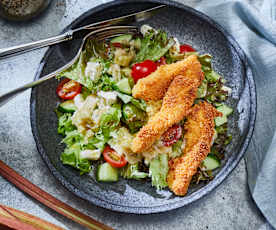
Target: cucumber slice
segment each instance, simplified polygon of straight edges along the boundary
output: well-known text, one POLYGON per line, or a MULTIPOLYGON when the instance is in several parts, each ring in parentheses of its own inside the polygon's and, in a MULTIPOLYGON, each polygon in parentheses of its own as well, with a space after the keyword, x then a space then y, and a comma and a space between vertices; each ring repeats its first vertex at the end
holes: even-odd
POLYGON ((215 155, 211 154, 210 154, 203 160, 203 164, 204 168, 203 170, 210 171, 208 170, 213 170, 219 167, 220 167, 220 161, 215 155))
POLYGON ((129 81, 127 78, 123 78, 123 79, 116 83, 116 85, 120 91, 120 92, 128 94, 131 94, 132 91, 130 86, 129 81))
POLYGON ((218 112, 219 111, 224 115, 221 117, 217 117, 215 118, 215 122, 216 126, 219 126, 227 122, 227 116, 229 116, 233 111, 233 109, 228 106, 224 104, 223 104, 218 107, 217 108, 218 112))
POLYGON ((112 40, 111 38, 111 43, 117 43, 128 44, 132 38, 132 35, 128 34, 124 34, 126 35, 122 35, 114 38, 112 40))
POLYGON ((60 104, 58 108, 59 108, 59 110, 63 112, 67 112, 71 113, 77 110, 77 107, 75 105, 73 100, 68 100, 60 104))
POLYGON ((224 116, 226 116, 230 115, 233 111, 233 109, 228 106, 224 104, 223 104, 216 109, 221 112, 222 112, 224 116))
POLYGON ((107 162, 98 166, 97 175, 97 179, 98 181, 107 182, 114 182, 118 181, 118 169, 113 167, 108 163, 107 162))
POLYGON ((222 117, 216 117, 215 119, 215 123, 216 127, 220 126, 226 123, 227 122, 227 118, 224 114, 222 117))

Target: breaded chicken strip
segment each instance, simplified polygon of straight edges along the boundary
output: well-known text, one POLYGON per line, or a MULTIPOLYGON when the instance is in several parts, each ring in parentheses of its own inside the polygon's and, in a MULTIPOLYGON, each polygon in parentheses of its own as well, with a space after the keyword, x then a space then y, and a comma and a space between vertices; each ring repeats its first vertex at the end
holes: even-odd
POLYGON ((215 109, 212 105, 206 102, 201 102, 203 103, 198 104, 193 107, 191 112, 188 116, 187 121, 185 125, 186 134, 184 136, 186 143, 183 155, 170 161, 170 167, 167 178, 168 185, 171 190, 177 195, 184 196, 187 192, 192 177, 196 172, 201 163, 206 157, 210 151, 212 140, 214 133, 214 118, 218 116, 222 116, 222 114, 215 109))
POLYGON ((144 127, 138 132, 137 136, 133 139, 131 149, 136 153, 142 152, 150 147, 155 141, 159 139, 164 132, 173 125, 181 121, 188 113, 195 100, 198 88, 202 81, 204 77, 201 71, 201 67, 199 64, 197 72, 189 69, 186 71, 186 75, 180 75, 176 76, 169 87, 167 92, 163 100, 161 110, 152 117, 144 127))
POLYGON ((158 100, 163 98, 169 86, 172 81, 176 76, 181 75, 189 77, 188 70, 191 74, 198 75, 201 70, 201 65, 198 60, 196 55, 191 55, 185 59, 174 63, 160 66, 156 71, 152 73, 148 76, 139 80, 132 90, 133 97, 143 99, 147 101, 150 100, 158 100))

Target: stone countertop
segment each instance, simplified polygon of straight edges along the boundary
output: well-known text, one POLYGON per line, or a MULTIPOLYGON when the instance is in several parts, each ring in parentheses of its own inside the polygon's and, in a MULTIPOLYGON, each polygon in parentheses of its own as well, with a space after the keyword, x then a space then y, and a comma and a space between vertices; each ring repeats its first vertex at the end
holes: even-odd
MULTIPOLYGON (((251 198, 247 186, 246 172, 244 160, 240 162, 238 166, 222 184, 210 194, 196 202, 185 207, 165 213, 149 215, 138 215, 117 213, 93 206, 75 196, 64 188, 52 175, 38 154, 32 134, 30 124, 29 109, 30 89, 0 108, 0 159, 32 182, 61 200, 96 219, 116 229, 142 229, 146 230, 153 229, 183 229, 187 227, 191 230, 198 229, 265 229, 265 222, 251 198)), ((46 12, 42 16, 31 22, 25 23, 12 23, 0 19, 0 48, 37 40, 57 34, 68 24, 88 9, 108 1, 70 0, 54 0, 46 12)), ((34 200, 17 189, 0 176, 0 203, 35 215, 67 229, 84 229, 34 200)), ((36 69, 46 49, 41 49, 19 56, 0 61, 0 94, 33 80, 36 69)), ((195 5, 197 1, 189 1, 179 0, 191 6, 195 5)))

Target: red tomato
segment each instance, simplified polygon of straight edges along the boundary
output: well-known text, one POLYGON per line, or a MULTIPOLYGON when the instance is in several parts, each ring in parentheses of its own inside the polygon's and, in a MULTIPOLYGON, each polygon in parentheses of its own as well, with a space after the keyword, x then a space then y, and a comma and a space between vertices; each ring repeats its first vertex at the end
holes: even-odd
POLYGON ((82 87, 78 82, 66 78, 61 81, 56 90, 57 95, 61 98, 65 100, 72 99, 81 92, 82 87))
POLYGON ((170 128, 162 135, 161 140, 164 146, 170 146, 175 143, 181 138, 182 134, 182 127, 179 125, 175 125, 170 128))
POLYGON ((193 47, 189 46, 191 45, 184 44, 180 46, 180 51, 181 53, 188 52, 195 52, 195 48, 194 50, 193 47))
POLYGON ((156 62, 157 66, 165 65, 166 63, 166 58, 164 57, 162 57, 156 62))
POLYGON ((111 44, 113 45, 113 46, 118 48, 122 48, 122 44, 117 42, 115 42, 111 44))
POLYGON ((143 62, 134 64, 132 68, 132 73, 131 73, 135 83, 140 79, 145 77, 149 75, 150 73, 154 72, 157 68, 157 64, 154 62, 150 60, 146 60, 143 62))
POLYGON ((110 146, 106 146, 103 152, 103 156, 106 162, 107 162, 112 166, 118 168, 120 168, 126 165, 127 163, 127 162, 124 156, 120 156, 114 149, 110 148, 110 146))

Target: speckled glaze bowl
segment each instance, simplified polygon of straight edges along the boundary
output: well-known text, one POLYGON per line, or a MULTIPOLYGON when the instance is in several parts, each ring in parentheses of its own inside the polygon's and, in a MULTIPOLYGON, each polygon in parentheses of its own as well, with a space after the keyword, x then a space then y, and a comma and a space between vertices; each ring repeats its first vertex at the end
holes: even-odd
MULTIPOLYGON (((232 97, 227 102, 236 109, 230 120, 230 132, 233 136, 233 141, 227 148, 227 152, 221 168, 216 171, 216 176, 211 182, 190 187, 187 195, 183 197, 176 196, 168 190, 158 191, 152 187, 150 182, 127 180, 122 179, 116 183, 98 183, 93 174, 80 176, 78 171, 61 163, 59 157, 64 148, 61 143, 61 138, 57 133, 57 120, 54 110, 58 101, 55 91, 58 82, 54 79, 33 89, 31 99, 31 124, 38 150, 50 170, 63 186, 78 196, 96 205, 112 210, 122 212, 142 214, 161 212, 181 207, 199 199, 210 192, 223 181, 236 166, 244 154, 252 136, 256 113, 256 92, 252 73, 242 50, 236 42, 222 27, 205 15, 193 9, 178 3, 166 1, 115 1, 92 9, 82 15, 67 28, 73 28, 90 23, 127 14, 155 6, 159 3, 169 5, 163 12, 144 22, 158 28, 166 30, 170 35, 175 36, 182 42, 190 44, 197 50, 203 53, 207 52, 214 56, 213 63, 214 69, 224 76, 227 81, 227 85, 233 89, 232 97)), ((63 65, 66 61, 68 49, 74 49, 80 41, 76 40, 51 47, 46 53, 38 69, 35 80, 63 65)))

